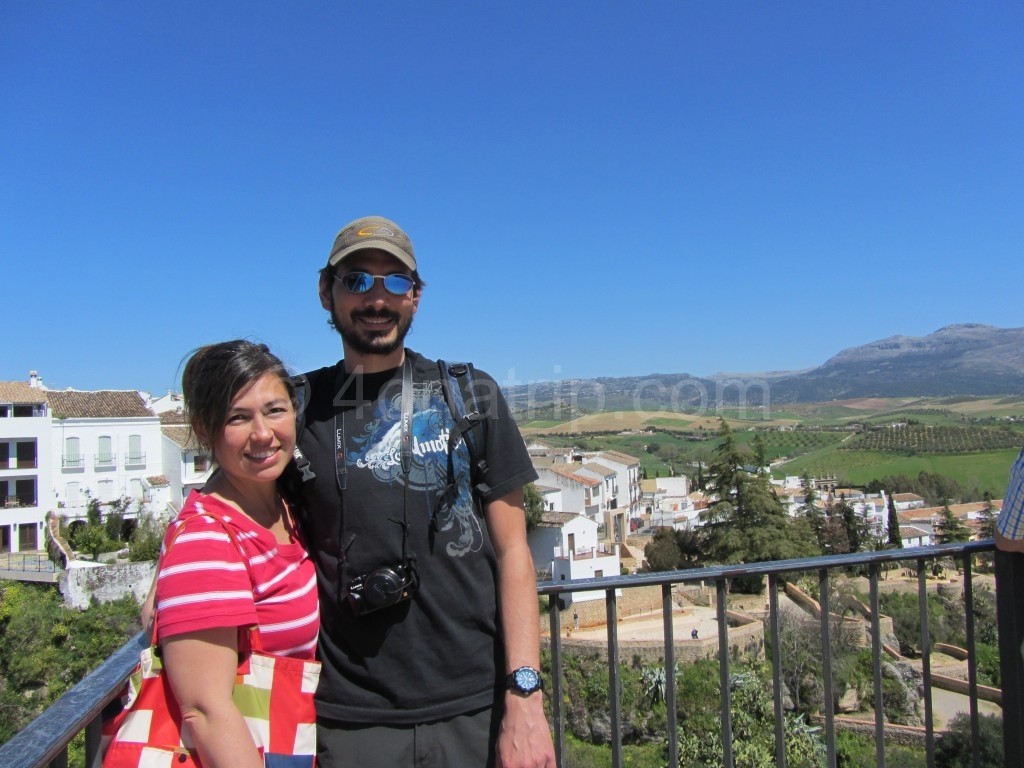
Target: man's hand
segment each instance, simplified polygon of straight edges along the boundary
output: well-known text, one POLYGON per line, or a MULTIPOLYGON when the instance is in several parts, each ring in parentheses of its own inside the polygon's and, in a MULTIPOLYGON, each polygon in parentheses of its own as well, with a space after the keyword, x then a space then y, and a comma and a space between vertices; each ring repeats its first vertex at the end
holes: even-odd
POLYGON ((538 691, 525 697, 512 692, 505 693, 505 710, 500 729, 496 752, 496 763, 499 768, 554 768, 556 764, 554 749, 550 732, 543 708, 542 693, 538 691))

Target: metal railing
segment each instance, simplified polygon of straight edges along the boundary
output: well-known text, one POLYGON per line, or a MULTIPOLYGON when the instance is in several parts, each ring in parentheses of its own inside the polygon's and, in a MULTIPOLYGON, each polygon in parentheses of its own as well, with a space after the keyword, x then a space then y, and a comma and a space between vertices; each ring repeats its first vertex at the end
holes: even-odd
MULTIPOLYGON (((882 566, 891 563, 915 563, 920 620, 927 766, 934 766, 935 734, 932 724, 932 680, 927 592, 928 562, 953 558, 961 562, 967 641, 968 690, 974 766, 981 766, 977 670, 973 617, 973 556, 994 550, 992 540, 908 549, 554 583, 538 584, 538 592, 557 604, 557 599, 576 592, 605 590, 606 600, 608 685, 611 723, 611 765, 616 768, 623 766, 617 591, 638 587, 660 586, 662 599, 665 683, 668 730, 668 766, 679 766, 676 701, 675 654, 672 590, 675 586, 711 581, 717 595, 718 642, 723 766, 734 766, 730 679, 730 645, 726 609, 728 580, 738 578, 767 577, 769 584, 766 629, 770 636, 773 678, 781 681, 779 582, 798 572, 816 573, 819 586, 821 649, 829 649, 834 628, 830 621, 829 575, 852 568, 867 568, 870 593, 871 650, 873 671, 874 737, 877 768, 886 768, 885 727, 882 700, 882 657, 878 579, 882 566)), ((116 696, 138 658, 143 641, 141 632, 0 749, 0 765, 24 768, 62 768, 67 765, 67 745, 78 732, 86 731, 86 765, 92 765, 99 745, 100 715, 105 705, 116 696)), ((1024 635, 1024 556, 995 552, 996 592, 1002 689, 1005 765, 1024 766, 1024 660, 1019 652, 1024 635)), ((566 752, 561 614, 558 610, 550 610, 551 710, 558 765, 565 765, 566 752)), ((782 684, 773 685, 776 766, 786 768, 782 684)), ((836 768, 836 718, 830 706, 823 713, 827 766, 836 768)), ((830 655, 823 652, 825 702, 835 701, 830 655)))

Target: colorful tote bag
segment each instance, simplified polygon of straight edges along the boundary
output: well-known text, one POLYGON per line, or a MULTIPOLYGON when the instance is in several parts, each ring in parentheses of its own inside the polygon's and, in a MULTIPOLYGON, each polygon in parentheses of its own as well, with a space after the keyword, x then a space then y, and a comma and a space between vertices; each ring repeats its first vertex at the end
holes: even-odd
MULTIPOLYGON (((320 662, 271 655, 263 652, 258 627, 239 631, 240 660, 233 692, 233 701, 243 716, 266 768, 315 768, 315 719, 314 698, 319 676, 320 662)), ((187 728, 182 730, 181 713, 163 669, 157 638, 156 616, 150 645, 140 654, 140 661, 126 683, 121 699, 123 710, 104 724, 101 748, 106 747, 102 768, 202 768, 187 728)), ((232 530, 224 525, 236 547, 238 542, 232 530)), ((247 568, 248 559, 239 548, 247 568)))

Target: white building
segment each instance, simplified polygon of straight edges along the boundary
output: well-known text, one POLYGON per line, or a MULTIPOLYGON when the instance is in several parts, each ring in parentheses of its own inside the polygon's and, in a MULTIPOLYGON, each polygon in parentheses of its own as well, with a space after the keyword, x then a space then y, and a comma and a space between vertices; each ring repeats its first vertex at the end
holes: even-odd
MULTIPOLYGON (((141 502, 152 500, 150 489, 162 486, 160 479, 162 468, 160 420, 147 407, 137 391, 44 391, 50 412, 52 436, 51 451, 55 508, 69 520, 84 519, 88 497, 95 497, 102 503, 125 497, 141 502)), ((129 507, 129 516, 137 511, 137 505, 129 507)))
POLYGON ((554 464, 547 466, 535 461, 534 465, 539 477, 537 482, 545 486, 557 488, 561 491, 561 502, 562 512, 583 513, 599 524, 604 524, 604 508, 602 492, 603 482, 595 477, 574 472, 577 465, 554 464))
MULTIPOLYGON (((620 572, 619 548, 617 544, 609 546, 599 543, 597 522, 585 515, 560 512, 546 512, 535 530, 530 533, 528 540, 536 568, 555 582, 618 576, 620 572)), ((604 599, 605 591, 597 589, 566 595, 566 602, 604 599)))
POLYGON ((29 382, 0 382, 0 552, 15 552, 41 549, 44 541, 43 531, 46 511, 54 507, 51 451, 52 429, 48 403, 39 377, 32 371, 29 382))
POLYGON ((175 514, 180 508, 192 489, 198 490, 204 485, 212 472, 211 456, 198 443, 189 426, 185 425, 163 425, 161 429, 162 437, 162 468, 169 485, 169 502, 175 514))

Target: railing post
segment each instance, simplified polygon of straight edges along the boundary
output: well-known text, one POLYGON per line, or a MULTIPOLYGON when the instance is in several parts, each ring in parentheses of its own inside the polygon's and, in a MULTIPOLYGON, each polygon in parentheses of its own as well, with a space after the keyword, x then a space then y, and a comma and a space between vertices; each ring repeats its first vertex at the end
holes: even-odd
POLYGON ((998 623, 1003 720, 1004 764, 1008 766, 1024 766, 1024 607, 1024 554, 996 550, 995 558, 997 613, 998 623))
POLYGON ((559 768, 564 765, 564 733, 562 669, 560 623, 560 609, 562 598, 558 593, 549 596, 549 610, 551 674, 552 681, 550 698, 553 724, 553 745, 555 750, 556 764, 559 768))

